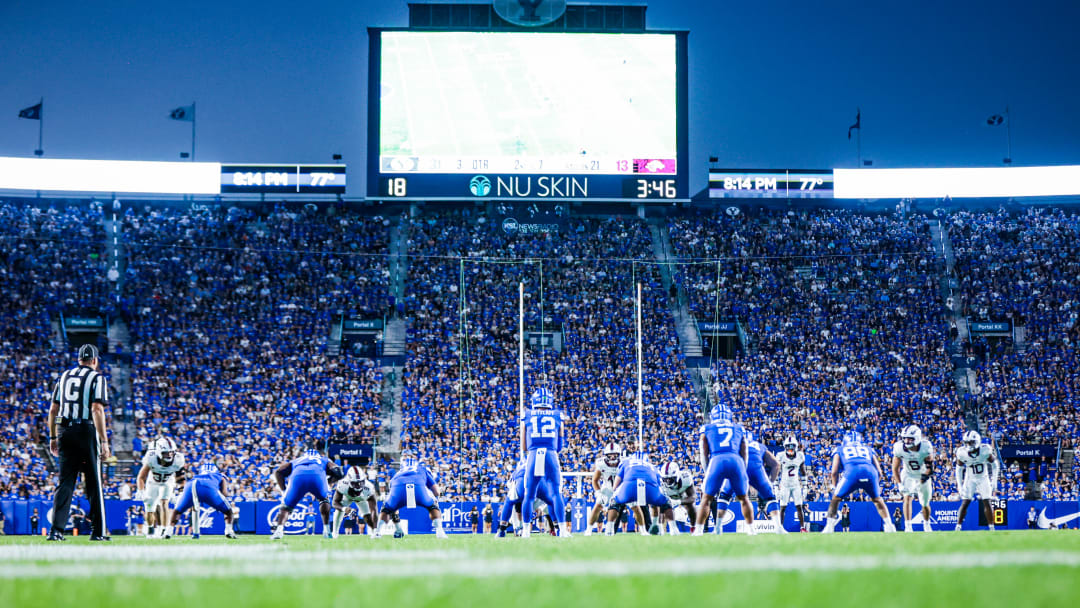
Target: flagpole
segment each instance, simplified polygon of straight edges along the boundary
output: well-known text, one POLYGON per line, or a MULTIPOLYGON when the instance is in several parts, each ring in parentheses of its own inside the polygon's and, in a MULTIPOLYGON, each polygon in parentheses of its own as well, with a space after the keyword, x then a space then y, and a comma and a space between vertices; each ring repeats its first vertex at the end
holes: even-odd
POLYGON ((1011 164, 1012 159, 1011 150, 1011 118, 1009 106, 1007 104, 1005 112, 1006 114, 1007 138, 1007 156, 1005 160, 1005 164, 1011 164))
POLYGON ((195 162, 195 150, 196 128, 196 123, 197 115, 195 106, 196 102, 192 101, 192 132, 191 155, 191 162, 195 162))
POLYGON ((39 113, 39 143, 38 147, 36 151, 36 156, 43 156, 43 130, 44 114, 43 97, 41 97, 39 101, 40 108, 39 113))

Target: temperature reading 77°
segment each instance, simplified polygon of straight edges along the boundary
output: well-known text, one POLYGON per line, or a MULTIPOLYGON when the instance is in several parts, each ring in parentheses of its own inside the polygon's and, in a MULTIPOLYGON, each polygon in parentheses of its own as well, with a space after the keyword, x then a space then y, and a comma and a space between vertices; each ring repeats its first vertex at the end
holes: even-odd
POLYGON ((313 172, 311 175, 311 186, 324 186, 334 180, 334 173, 320 172, 313 172))
POLYGON ((825 181, 821 178, 800 178, 801 183, 800 190, 814 190, 818 186, 822 185, 825 181))

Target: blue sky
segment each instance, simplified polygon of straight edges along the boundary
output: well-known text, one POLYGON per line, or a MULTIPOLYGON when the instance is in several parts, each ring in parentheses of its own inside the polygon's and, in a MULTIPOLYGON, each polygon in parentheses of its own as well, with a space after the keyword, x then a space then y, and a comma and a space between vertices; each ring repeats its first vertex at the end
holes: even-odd
MULTIPOLYGON (((709 155, 730 167, 827 168, 856 165, 855 145, 845 138, 857 106, 863 108, 863 155, 879 167, 996 165, 1005 154, 1005 129, 987 127, 984 119, 1010 105, 1013 118, 1013 157, 1016 164, 1080 164, 1080 3, 1061 1, 848 2, 718 2, 655 0, 646 12, 651 29, 690 29, 690 113, 691 193, 704 188, 709 155)), ((340 152, 352 166, 350 194, 360 196, 366 133, 367 26, 407 26, 407 3, 394 0, 295 3, 280 0, 167 3, 114 0, 103 2, 0 0, 0 156, 29 156, 37 144, 37 123, 16 118, 19 109, 46 97, 45 151, 52 158, 175 160, 190 144, 190 125, 166 119, 171 108, 198 100, 197 159, 230 162, 323 162, 340 152)))

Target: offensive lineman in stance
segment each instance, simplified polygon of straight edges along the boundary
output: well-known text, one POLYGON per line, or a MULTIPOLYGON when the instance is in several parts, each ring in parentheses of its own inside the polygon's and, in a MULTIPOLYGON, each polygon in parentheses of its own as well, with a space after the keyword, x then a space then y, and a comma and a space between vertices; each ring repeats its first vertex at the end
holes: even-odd
POLYGON ((153 442, 142 461, 142 466, 137 476, 137 490, 143 497, 146 519, 146 538, 155 536, 155 526, 160 525, 159 533, 163 536, 166 526, 171 522, 171 514, 169 504, 174 494, 176 483, 184 481, 185 458, 183 454, 177 452, 175 443, 170 439, 162 437, 153 442))
POLYGON ((895 442, 893 449, 892 467, 893 479, 903 495, 903 514, 905 525, 905 532, 912 532, 912 504, 916 496, 919 500, 923 517, 923 531, 932 533, 930 502, 932 491, 932 481, 934 450, 930 442, 923 438, 921 431, 916 425, 910 425, 902 431, 900 441, 895 442))
MULTIPOLYGON (((611 536, 615 535, 615 525, 620 513, 620 507, 632 505, 639 507, 642 514, 650 507, 660 508, 661 520, 653 523, 647 533, 657 535, 664 520, 674 521, 674 517, 671 502, 661 489, 659 476, 655 468, 649 461, 646 453, 640 450, 621 462, 615 479, 616 487, 608 511, 604 535, 611 536)), ((643 526, 644 519, 640 520, 643 526)))
POLYGON ((990 501, 997 484, 998 466, 991 446, 983 445, 979 433, 973 430, 965 433, 963 437, 964 445, 957 448, 955 453, 956 461, 956 480, 962 502, 959 511, 955 530, 960 531, 970 503, 978 495, 989 529, 995 530, 992 509, 990 501))
MULTIPOLYGON (((381 512, 381 522, 393 522, 395 530, 393 538, 403 538, 405 533, 401 526, 399 511, 403 508, 423 508, 427 510, 431 519, 437 538, 447 538, 442 521, 438 498, 441 492, 434 475, 410 450, 404 450, 401 456, 401 467, 389 481, 389 498, 383 505, 381 512)), ((373 538, 381 538, 377 528, 373 538)))
POLYGON ((326 538, 332 538, 330 527, 330 493, 329 486, 342 479, 343 475, 339 467, 326 456, 326 440, 316 439, 311 449, 307 449, 301 457, 282 464, 274 473, 275 480, 283 493, 281 508, 270 540, 281 540, 284 534, 284 525, 289 516, 306 494, 311 494, 318 502, 326 538))

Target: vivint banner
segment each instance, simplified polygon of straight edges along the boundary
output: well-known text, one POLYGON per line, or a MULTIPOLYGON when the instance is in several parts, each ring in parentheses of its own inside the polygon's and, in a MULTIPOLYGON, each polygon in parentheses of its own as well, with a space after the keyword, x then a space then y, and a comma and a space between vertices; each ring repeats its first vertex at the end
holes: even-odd
MULTIPOLYGON (((1080 527, 1080 503, 1073 501, 995 501, 993 515, 996 527, 1003 529, 1075 529, 1080 527)), ((0 509, 5 514, 4 534, 40 534, 50 526, 52 502, 43 500, 0 500, 0 509), (31 519, 36 509, 38 515, 37 530, 31 530, 31 519)), ((275 501, 235 502, 238 515, 236 531, 246 534, 269 534, 281 506, 275 501)), ((470 515, 475 507, 478 518, 478 531, 483 531, 484 508, 490 503, 473 502, 447 502, 442 504, 444 526, 449 533, 471 533, 470 515)), ((302 503, 287 519, 285 531, 289 535, 320 534, 323 530, 321 519, 311 504, 302 503)), ((849 508, 849 531, 882 531, 882 522, 873 505, 867 502, 845 502, 849 508)), ((128 527, 127 510, 132 506, 141 515, 143 508, 141 501, 106 500, 109 529, 114 534, 124 534, 128 527)), ((937 531, 954 530, 958 519, 960 502, 932 502, 931 507, 931 527, 937 531)), ((432 533, 431 522, 425 509, 402 509, 401 515, 410 533, 432 533)), ((203 534, 224 534, 223 515, 206 506, 199 514, 203 534)), ((570 521, 575 532, 582 531, 592 505, 580 499, 570 500, 570 521)), ((812 531, 819 531, 824 526, 828 502, 807 503, 807 519, 812 531)), ((985 529, 977 505, 972 503, 962 525, 963 530, 985 529)), ((735 532, 742 519, 738 509, 728 511, 723 520, 725 531, 735 532)), ((786 512, 785 529, 793 532, 799 530, 794 507, 786 512)), ((765 532, 772 526, 759 511, 755 526, 765 532)), ((922 513, 916 513, 913 528, 922 532, 922 513)), ((675 512, 684 530, 688 529, 682 508, 675 512)), ((85 511, 88 507, 84 499, 77 499, 72 505, 85 511)), ((895 514, 901 503, 887 503, 890 515, 895 514)), ((497 520, 499 503, 493 503, 493 519, 497 520)), ((634 530, 632 518, 627 529, 634 530)), ((186 525, 190 518, 184 517, 182 523, 186 525)), ((493 521, 492 529, 497 528, 497 521, 493 521)))

